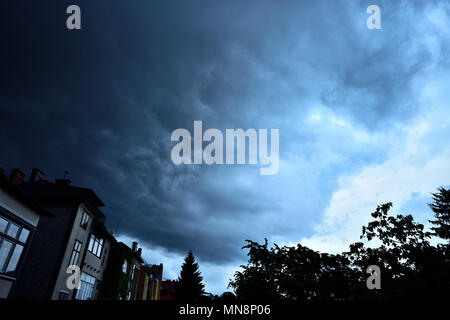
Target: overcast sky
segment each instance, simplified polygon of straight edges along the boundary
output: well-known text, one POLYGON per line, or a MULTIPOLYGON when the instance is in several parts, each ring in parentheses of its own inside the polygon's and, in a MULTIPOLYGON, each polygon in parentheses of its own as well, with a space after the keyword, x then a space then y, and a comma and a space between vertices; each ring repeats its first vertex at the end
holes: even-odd
POLYGON ((164 278, 177 278, 184 255, 191 248, 197 258, 209 292, 222 293, 235 269, 246 262, 245 239, 282 244, 301 243, 320 251, 339 252, 358 239, 361 229, 377 205, 389 201, 394 203, 393 212, 410 213, 424 223, 432 215, 427 205, 431 191, 450 184, 450 6, 448 1, 130 1, 20 1, 2 4, 0 33, 2 37, 0 103, 1 166, 9 169, 17 167, 29 174, 32 167, 40 167, 50 179, 59 178, 68 170, 74 185, 92 188, 106 204, 107 225, 127 243, 138 240, 149 263, 164 263, 164 278), (203 128, 257 128, 280 129, 280 167, 277 175, 261 176, 257 167, 248 165, 176 166, 170 160, 172 130, 185 128, 192 132, 194 120, 203 120, 203 128), (66 29, 66 7, 77 3, 81 9, 81 30, 66 29), (366 9, 371 3, 381 6, 381 30, 368 30, 366 9))

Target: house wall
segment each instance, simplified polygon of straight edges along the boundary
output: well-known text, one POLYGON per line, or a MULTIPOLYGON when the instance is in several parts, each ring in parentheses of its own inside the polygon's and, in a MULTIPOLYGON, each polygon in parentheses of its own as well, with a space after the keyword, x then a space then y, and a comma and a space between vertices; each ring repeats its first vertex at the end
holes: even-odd
POLYGON ((131 280, 131 284, 130 285, 132 294, 131 295, 131 300, 137 300, 138 292, 138 284, 141 267, 141 266, 140 262, 136 259, 133 259, 134 272, 131 280))
POLYGON ((144 289, 143 293, 142 300, 146 300, 149 299, 148 295, 149 291, 150 277, 146 274, 145 273, 145 278, 144 289))
POLYGON ((86 254, 83 266, 82 271, 96 278, 96 284, 94 288, 94 293, 92 298, 94 299, 97 297, 99 285, 103 280, 104 271, 105 271, 108 261, 111 248, 111 241, 108 239, 102 239, 104 240, 102 252, 100 258, 96 256, 89 251, 86 252, 86 254))
POLYGON ((146 300, 147 296, 148 287, 149 277, 144 269, 145 268, 141 268, 139 275, 138 283, 137 287, 136 300, 146 300))
POLYGON ((18 299, 37 300, 48 300, 51 296, 56 274, 59 270, 61 265, 61 254, 66 250, 67 236, 73 220, 74 210, 71 206, 67 208, 49 208, 47 209, 55 215, 51 218, 47 217, 41 217, 29 249, 27 260, 21 271, 20 277, 17 282, 13 291, 14 298, 18 299))
POLYGON ((93 224, 94 219, 94 215, 84 203, 80 203, 77 210, 74 221, 71 227, 70 235, 64 253, 62 261, 59 267, 55 284, 51 297, 52 300, 57 300, 61 291, 69 294, 69 299, 72 299, 75 290, 68 289, 67 284, 67 279, 71 274, 66 273, 75 243, 75 240, 81 241, 82 245, 81 250, 77 265, 82 269, 81 263, 86 253, 93 224), (81 222, 82 216, 85 211, 91 215, 86 229, 81 228, 81 222))
POLYGON ((149 285, 149 295, 148 300, 160 300, 161 288, 161 281, 162 280, 153 278, 153 279, 150 280, 149 285))
POLYGON ((122 243, 113 241, 111 244, 110 252, 103 277, 103 285, 100 293, 98 299, 111 300, 119 299, 118 300, 132 299, 133 287, 133 280, 130 279, 131 271, 134 264, 133 252, 129 247, 122 243), (127 261, 127 265, 126 270, 123 270, 124 261, 127 261), (129 298, 128 297, 129 291, 131 294, 129 298))
POLYGON ((5 299, 7 298, 9 294, 11 289, 14 282, 13 280, 1 279, 0 280, 0 299, 5 299))
POLYGON ((166 280, 161 282, 161 289, 162 287, 161 293, 160 300, 175 300, 175 291, 177 283, 177 281, 170 280, 166 280))
POLYGON ((150 300, 160 300, 161 290, 161 286, 163 269, 163 265, 161 264, 159 265, 147 265, 146 268, 147 271, 150 276, 150 280, 148 286, 148 295, 147 299, 150 300))
POLYGON ((109 256, 109 254, 111 247, 111 241, 108 239, 102 239, 104 240, 102 253, 100 258, 91 253, 92 252, 87 251, 85 258, 84 265, 85 263, 84 269, 86 269, 86 272, 90 274, 100 280, 103 278, 103 273, 104 273, 109 256), (96 269, 95 274, 92 274, 87 271, 88 269, 91 270, 96 269))
POLYGON ((0 206, 1 206, 25 221, 35 227, 37 226, 39 221, 40 215, 36 213, 31 209, 27 206, 22 203, 5 191, 0 188, 0 206))

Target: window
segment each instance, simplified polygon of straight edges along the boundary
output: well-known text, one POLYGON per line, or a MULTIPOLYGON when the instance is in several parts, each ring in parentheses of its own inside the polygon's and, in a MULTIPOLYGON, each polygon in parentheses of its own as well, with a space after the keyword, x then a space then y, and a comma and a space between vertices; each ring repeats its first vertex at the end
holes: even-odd
POLYGON ((9 221, 0 216, 0 233, 5 233, 6 230, 9 223, 9 221))
POLYGON ((13 243, 3 238, 0 238, 1 243, 0 248, 0 270, 3 272, 5 266, 8 260, 11 250, 13 246, 13 243))
POLYGON ((19 237, 19 241, 23 243, 26 243, 26 241, 30 233, 30 231, 26 229, 23 228, 21 232, 19 237))
POLYGON ((127 273, 127 269, 128 267, 127 260, 124 260, 123 267, 122 265, 122 270, 126 275, 127 273))
POLYGON ((17 224, 10 223, 7 233, 7 235, 13 237, 13 238, 17 238, 19 231, 19 226, 15 225, 17 224))
POLYGON ((8 263, 5 270, 6 273, 10 272, 14 272, 15 270, 22 253, 24 247, 22 245, 16 244, 13 250, 8 263))
POLYGON ((89 245, 88 250, 89 251, 99 258, 101 257, 103 245, 103 239, 96 237, 93 233, 91 236, 89 245))
POLYGON ((81 219, 80 226, 84 229, 86 229, 89 222, 89 218, 90 218, 89 214, 85 211, 84 211, 81 219))
POLYGON ((6 274, 10 276, 14 276, 15 274, 25 246, 30 234, 30 230, 23 227, 10 221, 4 217, 0 216, 0 273, 6 274))
POLYGON ((83 272, 80 279, 80 289, 77 291, 76 298, 80 300, 88 300, 93 298, 93 295, 95 283, 96 278, 87 274, 83 272))
POLYGON ((68 300, 69 296, 69 294, 67 292, 61 291, 60 290, 58 300, 68 300))
POLYGON ((75 241, 75 242, 70 260, 69 265, 77 265, 79 257, 81 252, 82 244, 80 241, 76 240, 75 241))

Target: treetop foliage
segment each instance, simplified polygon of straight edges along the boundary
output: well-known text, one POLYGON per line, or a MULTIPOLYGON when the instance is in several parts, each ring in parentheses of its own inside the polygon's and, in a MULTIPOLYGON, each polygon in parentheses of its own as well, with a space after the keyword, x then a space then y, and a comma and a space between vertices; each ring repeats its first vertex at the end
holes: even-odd
POLYGON ((450 262, 448 258, 449 245, 431 246, 429 240, 433 234, 445 239, 449 239, 449 225, 450 191, 440 187, 437 194, 432 194, 433 203, 429 205, 435 214, 433 233, 425 230, 424 225, 415 221, 411 215, 389 215, 392 203, 380 204, 371 215, 372 221, 362 228, 361 240, 368 242, 355 242, 349 246, 349 251, 338 254, 320 253, 299 244, 293 247, 275 245, 270 249, 266 238, 264 244, 248 240, 243 249, 248 249, 248 264, 241 266, 242 271, 237 271, 229 285, 235 292, 238 299, 286 300, 303 301, 386 299, 437 298, 449 298, 448 287, 450 283, 450 262), (377 265, 381 271, 381 290, 369 290, 366 285, 368 276, 367 268, 372 265, 377 265), (372 243, 380 244, 376 247, 365 246, 372 243))

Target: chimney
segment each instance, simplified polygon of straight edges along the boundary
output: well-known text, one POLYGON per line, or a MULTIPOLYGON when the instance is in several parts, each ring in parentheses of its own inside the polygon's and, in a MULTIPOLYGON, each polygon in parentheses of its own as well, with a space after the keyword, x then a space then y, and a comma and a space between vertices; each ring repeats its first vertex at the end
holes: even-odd
POLYGON ((137 250, 137 254, 140 258, 142 254, 142 248, 140 248, 137 250))
POLYGON ((9 179, 11 183, 17 186, 22 184, 25 176, 25 173, 24 173, 18 169, 13 169, 10 174, 9 179))
POLYGON ((137 250, 138 242, 133 242, 132 245, 132 250, 133 252, 137 252, 137 250))
POLYGON ((29 181, 32 182, 42 181, 44 177, 44 173, 38 168, 33 168, 30 176, 29 181))
POLYGON ((57 185, 63 185, 68 186, 70 185, 72 181, 69 179, 68 178, 68 173, 70 172, 66 171, 64 173, 64 178, 62 179, 56 179, 55 182, 57 185))

